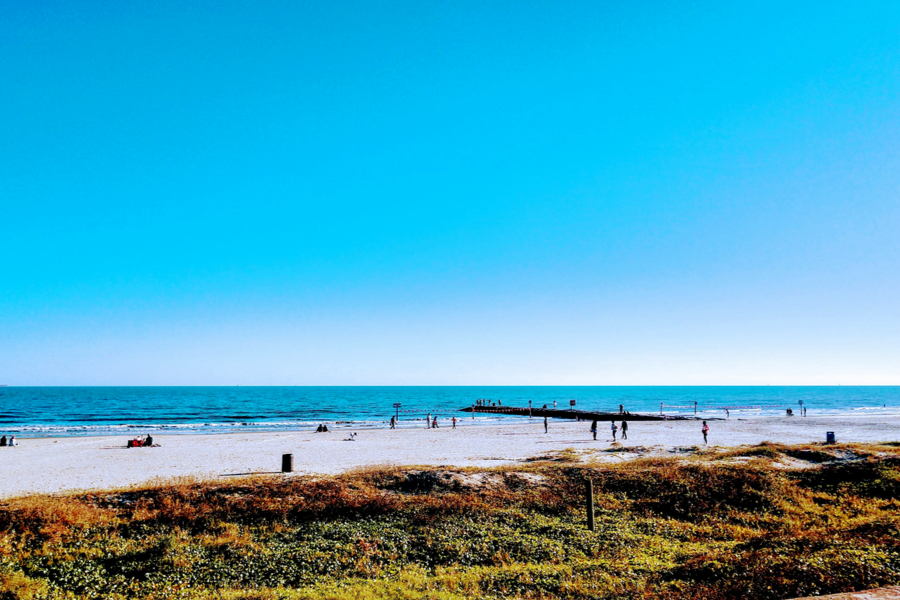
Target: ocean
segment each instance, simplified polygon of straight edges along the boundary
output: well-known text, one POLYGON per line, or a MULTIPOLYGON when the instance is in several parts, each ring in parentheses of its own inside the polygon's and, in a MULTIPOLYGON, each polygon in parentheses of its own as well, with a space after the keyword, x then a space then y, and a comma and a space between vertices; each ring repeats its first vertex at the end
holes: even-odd
MULTIPOLYGON (((897 414, 900 410, 900 386, 844 387, 789 387, 777 386, 717 387, 566 386, 298 387, 0 387, 0 433, 28 437, 197 433, 221 433, 239 431, 291 431, 313 428, 321 422, 333 427, 385 427, 392 414, 400 414, 400 427, 419 426, 428 413, 447 419, 454 415, 472 422, 472 415, 457 412, 481 398, 502 402, 504 406, 554 406, 565 408, 574 400, 576 409, 617 412, 621 404, 630 412, 693 414, 696 408, 698 416, 723 416, 727 407, 732 418, 783 414, 786 408, 807 407, 809 415, 897 414)), ((475 424, 517 420, 523 417, 476 415, 475 424)))

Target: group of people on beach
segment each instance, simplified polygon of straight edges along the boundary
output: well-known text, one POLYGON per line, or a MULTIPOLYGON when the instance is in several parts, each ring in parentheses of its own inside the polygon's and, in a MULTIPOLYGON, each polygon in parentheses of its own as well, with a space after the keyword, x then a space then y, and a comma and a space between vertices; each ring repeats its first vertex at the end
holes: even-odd
POLYGON ((319 424, 316 430, 317 433, 325 432, 329 432, 327 425, 323 424, 319 424))
POLYGON ((18 445, 18 443, 13 434, 8 438, 4 434, 0 439, 0 447, 14 447, 18 445))
MULTIPOLYGON (((621 430, 622 440, 627 439, 628 426, 627 421, 623 420, 620 427, 616 425, 615 421, 611 421, 610 427, 614 443, 615 442, 617 433, 621 430)), ((598 421, 596 419, 592 421, 590 429, 594 440, 597 440, 598 425, 598 421)), ((546 430, 546 424, 545 426, 545 432, 546 430)))
MULTIPOLYGON (((438 420, 437 416, 432 417, 430 412, 426 417, 426 428, 434 429, 439 428, 438 420)), ((451 419, 452 427, 454 430, 456 427, 457 419, 454 415, 451 419)))
POLYGON ((127 448, 140 447, 151 447, 155 444, 151 435, 147 435, 146 437, 141 436, 127 441, 127 448))

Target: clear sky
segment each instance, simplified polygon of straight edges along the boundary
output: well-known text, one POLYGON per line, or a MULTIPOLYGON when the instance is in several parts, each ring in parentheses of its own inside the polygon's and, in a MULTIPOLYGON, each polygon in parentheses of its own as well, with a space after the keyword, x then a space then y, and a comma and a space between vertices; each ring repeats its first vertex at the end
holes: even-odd
POLYGON ((0 382, 12 385, 212 384, 900 384, 900 2, 308 2, 3 0, 0 13, 0 382))

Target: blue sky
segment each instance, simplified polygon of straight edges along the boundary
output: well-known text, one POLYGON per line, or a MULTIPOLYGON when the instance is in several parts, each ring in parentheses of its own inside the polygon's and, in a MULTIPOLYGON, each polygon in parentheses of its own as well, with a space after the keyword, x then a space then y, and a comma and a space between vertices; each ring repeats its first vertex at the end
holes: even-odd
POLYGON ((52 2, 8 0, 0 5, 0 382, 12 385, 222 384, 900 384, 900 5, 891 2, 619 3, 589 2, 52 2))

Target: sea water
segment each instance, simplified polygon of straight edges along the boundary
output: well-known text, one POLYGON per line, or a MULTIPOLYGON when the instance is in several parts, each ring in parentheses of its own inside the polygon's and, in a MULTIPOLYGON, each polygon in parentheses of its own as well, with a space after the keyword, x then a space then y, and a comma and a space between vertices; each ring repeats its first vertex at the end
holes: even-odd
POLYGON ((802 405, 810 415, 870 415, 900 413, 900 387, 777 387, 773 386, 725 387, 489 386, 455 387, 295 387, 0 387, 0 433, 28 437, 162 433, 215 433, 239 431, 286 431, 310 429, 323 422, 332 427, 385 427, 391 416, 399 415, 401 427, 421 426, 428 413, 448 423, 452 416, 477 424, 523 419, 517 416, 475 415, 458 412, 483 398, 505 406, 521 406, 569 408, 571 400, 581 410, 618 412, 620 404, 631 413, 696 414, 700 416, 724 416, 726 408, 732 418, 783 414, 788 407, 798 413, 802 405))

